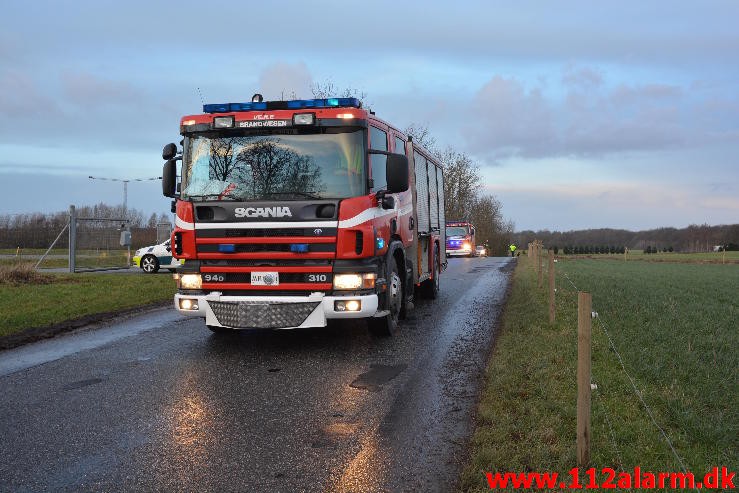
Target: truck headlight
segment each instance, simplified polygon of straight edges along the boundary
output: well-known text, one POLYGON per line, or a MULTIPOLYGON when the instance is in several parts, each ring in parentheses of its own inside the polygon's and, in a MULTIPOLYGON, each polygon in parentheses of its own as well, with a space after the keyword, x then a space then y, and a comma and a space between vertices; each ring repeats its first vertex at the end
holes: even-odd
POLYGON ((334 274, 333 283, 334 289, 339 290, 373 289, 375 285, 375 281, 377 276, 375 273, 365 273, 361 274, 334 274))
POLYGON ((178 280, 179 288, 184 289, 191 289, 196 290, 202 288, 202 278, 200 274, 181 274, 178 280))

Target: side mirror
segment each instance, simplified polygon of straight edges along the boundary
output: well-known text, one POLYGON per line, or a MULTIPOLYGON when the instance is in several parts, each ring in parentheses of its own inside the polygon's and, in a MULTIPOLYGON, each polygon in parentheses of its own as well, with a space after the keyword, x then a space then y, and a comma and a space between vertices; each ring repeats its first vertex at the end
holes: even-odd
POLYGON ((389 153, 387 156, 386 169, 387 189, 389 193, 399 193, 408 190, 409 186, 409 166, 407 156, 400 154, 389 153))
POLYGON ((174 159, 170 159, 164 163, 162 174, 162 191, 164 196, 167 197, 174 198, 176 195, 176 162, 174 159))
POLYGON ((176 156, 177 152, 177 147, 174 143, 170 143, 166 145, 165 145, 162 152, 162 158, 166 160, 170 160, 176 156))

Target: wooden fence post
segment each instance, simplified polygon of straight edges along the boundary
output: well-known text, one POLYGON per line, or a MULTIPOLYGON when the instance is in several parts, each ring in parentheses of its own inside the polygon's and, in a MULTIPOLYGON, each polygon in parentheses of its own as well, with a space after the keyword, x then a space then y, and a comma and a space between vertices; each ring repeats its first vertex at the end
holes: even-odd
POLYGON ((590 293, 578 292, 578 356, 577 379, 577 461, 579 467, 587 466, 590 459, 590 440, 591 436, 590 427, 591 399, 591 337, 592 315, 592 297, 590 293))
POLYGON ((549 280, 549 322, 554 324, 555 320, 555 270, 553 250, 549 250, 549 270, 548 274, 549 280))
POLYGON ((541 245, 539 245, 537 249, 537 267, 538 283, 538 287, 541 288, 543 283, 543 260, 541 255, 542 251, 541 245))

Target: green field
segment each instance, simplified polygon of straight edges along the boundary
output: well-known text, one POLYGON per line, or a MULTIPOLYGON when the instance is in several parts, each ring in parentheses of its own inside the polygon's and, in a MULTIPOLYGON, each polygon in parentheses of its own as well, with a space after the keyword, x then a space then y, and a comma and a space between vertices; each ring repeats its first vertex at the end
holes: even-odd
POLYGON ((739 462, 739 264, 726 265, 566 258, 557 262, 557 323, 548 324, 546 290, 538 288, 532 261, 522 256, 516 269, 512 291, 486 376, 487 381, 480 407, 470 460, 462 476, 462 491, 489 491, 482 472, 555 471, 564 473, 576 466, 575 429, 576 422, 577 294, 569 279, 581 290, 591 292, 598 317, 593 321, 592 380, 597 386, 592 398, 592 436, 591 467, 630 471, 637 465, 646 471, 682 471, 682 465, 700 477, 713 466, 726 466, 736 472, 739 462), (606 330, 633 381, 660 427, 664 430, 677 454, 677 458, 643 406, 606 335, 606 330))
POLYGON ((18 284, 0 281, 0 336, 12 334, 27 328, 46 326, 92 314, 111 312, 171 300, 176 290, 172 276, 167 274, 157 275, 95 273, 83 274, 46 274, 42 276, 49 279, 50 283, 29 282, 18 284))
POLYGON ((627 254, 595 254, 559 255, 560 257, 569 258, 586 258, 607 259, 607 258, 625 261, 635 261, 687 263, 739 263, 739 251, 715 252, 682 253, 670 252, 662 252, 651 254, 646 254, 641 250, 632 250, 627 254))

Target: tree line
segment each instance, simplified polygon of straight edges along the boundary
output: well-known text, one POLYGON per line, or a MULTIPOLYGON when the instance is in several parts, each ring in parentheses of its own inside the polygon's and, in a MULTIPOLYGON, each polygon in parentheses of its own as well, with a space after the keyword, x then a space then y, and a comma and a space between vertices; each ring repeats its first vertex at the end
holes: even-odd
MULTIPOLYGON (((7 249, 48 248, 69 222, 69 210, 50 213, 42 213, 38 212, 15 214, 0 214, 0 248, 7 249)), ((144 212, 134 208, 124 209, 122 205, 113 206, 102 203, 90 206, 82 206, 76 208, 78 218, 112 219, 127 220, 132 232, 133 241, 136 246, 145 246, 155 243, 157 239, 156 224, 163 223, 171 224, 170 216, 165 213, 157 214, 153 213, 147 217, 144 212)), ((120 228, 120 224, 114 224, 108 221, 85 222, 83 227, 101 229, 120 228)), ((60 249, 68 246, 68 236, 65 232, 60 238, 57 244, 60 249)))
POLYGON ((536 239, 541 240, 547 248, 556 246, 561 249, 566 246, 572 249, 590 247, 597 245, 615 245, 622 246, 631 250, 640 250, 654 252, 674 251, 687 253, 692 252, 708 252, 713 251, 718 247, 728 250, 739 250, 739 224, 711 226, 707 224, 689 226, 684 228, 661 228, 638 231, 632 231, 620 229, 592 229, 562 232, 546 230, 534 231, 529 230, 519 232, 513 235, 514 241, 517 245, 525 245, 536 239))

